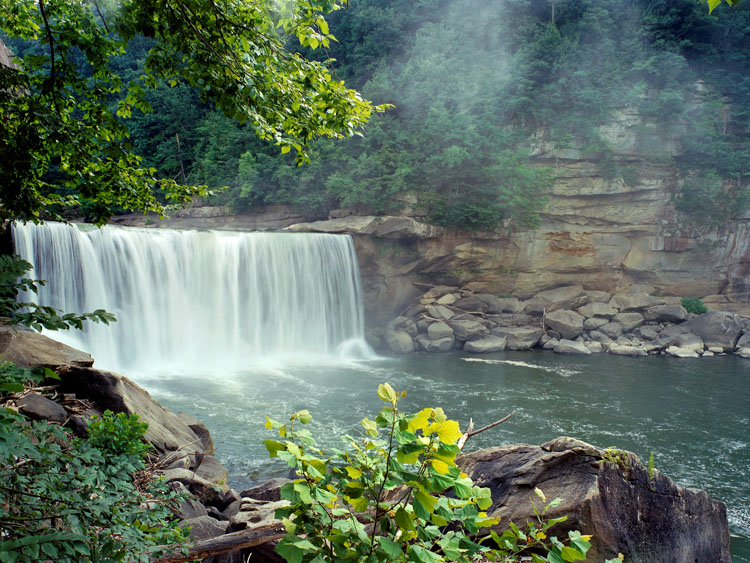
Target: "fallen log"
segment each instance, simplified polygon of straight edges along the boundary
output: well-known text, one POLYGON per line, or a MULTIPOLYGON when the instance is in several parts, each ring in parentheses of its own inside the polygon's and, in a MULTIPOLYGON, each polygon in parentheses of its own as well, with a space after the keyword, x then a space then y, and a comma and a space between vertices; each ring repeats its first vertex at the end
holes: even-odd
POLYGON ((243 549, 254 547, 283 538, 286 532, 280 521, 263 526, 236 532, 196 542, 188 547, 187 553, 172 553, 156 559, 153 563, 183 563, 206 558, 243 549))

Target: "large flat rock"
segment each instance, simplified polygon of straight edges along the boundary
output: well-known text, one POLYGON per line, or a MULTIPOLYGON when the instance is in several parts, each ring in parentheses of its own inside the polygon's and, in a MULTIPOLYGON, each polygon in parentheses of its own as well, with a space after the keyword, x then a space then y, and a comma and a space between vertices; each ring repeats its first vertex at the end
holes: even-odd
POLYGON ((95 361, 89 354, 56 341, 41 334, 27 329, 0 326, 0 360, 12 362, 17 366, 31 369, 42 367, 53 369, 69 365, 81 367, 91 367, 95 361))
POLYGON ((690 561, 729 563, 729 531, 725 504, 710 498, 705 492, 680 486, 657 470, 651 476, 636 455, 627 452, 602 450, 572 438, 559 438, 540 446, 516 445, 483 450, 460 456, 457 462, 479 486, 490 487, 493 503, 487 514, 501 518, 500 529, 507 527, 509 520, 520 526, 535 519, 531 501, 541 502, 532 491, 538 486, 550 501, 558 496, 564 501, 548 513, 548 517, 567 515, 569 519, 551 529, 548 535, 565 536, 568 530, 577 529, 583 533, 593 535, 587 561, 602 561, 623 552, 627 561, 643 563, 684 563, 690 561))

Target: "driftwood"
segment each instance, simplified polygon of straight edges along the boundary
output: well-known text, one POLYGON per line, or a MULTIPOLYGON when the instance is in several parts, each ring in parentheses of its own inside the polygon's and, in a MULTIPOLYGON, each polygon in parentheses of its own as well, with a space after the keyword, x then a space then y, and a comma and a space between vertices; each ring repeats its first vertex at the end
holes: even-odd
POLYGON ((264 526, 227 534, 213 538, 199 541, 189 546, 186 554, 178 553, 163 556, 155 560, 154 563, 184 563, 198 559, 202 559, 242 549, 251 548, 283 538, 286 532, 280 521, 264 526))

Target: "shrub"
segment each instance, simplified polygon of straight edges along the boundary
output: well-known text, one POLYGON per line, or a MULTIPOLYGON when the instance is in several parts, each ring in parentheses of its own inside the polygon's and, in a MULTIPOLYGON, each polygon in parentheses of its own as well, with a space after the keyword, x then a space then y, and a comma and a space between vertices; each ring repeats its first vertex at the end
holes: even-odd
POLYGON ((689 313, 700 314, 706 313, 708 310, 703 303, 701 299, 696 297, 692 298, 684 297, 680 300, 682 305, 689 313))
POLYGON ((483 530, 500 522, 484 513, 492 503, 489 489, 479 487, 454 463, 462 434, 456 421, 449 420, 441 408, 427 408, 410 415, 398 411, 399 394, 388 383, 378 386, 378 397, 387 403, 374 420, 364 418, 361 423, 366 435, 361 439, 343 436, 347 450, 336 450, 329 458, 318 448, 312 435, 307 429, 298 429, 296 423, 306 425, 312 419, 307 409, 294 413, 287 425, 267 418, 266 428, 277 429, 280 439, 263 442, 271 455, 287 462, 299 477, 281 488, 281 496, 292 504, 275 512, 288 532, 277 546, 277 552, 288 561, 414 561, 418 562, 471 561, 481 556, 503 561, 517 561, 520 553, 531 554, 533 562, 583 560, 589 547, 588 537, 572 530, 564 543, 553 536, 548 539, 547 530, 567 517, 546 519, 546 511, 560 503, 560 498, 548 503, 540 490, 535 491, 545 504, 542 508, 533 507, 537 520, 521 528, 514 525, 500 535, 494 532, 482 539, 475 537, 483 530))

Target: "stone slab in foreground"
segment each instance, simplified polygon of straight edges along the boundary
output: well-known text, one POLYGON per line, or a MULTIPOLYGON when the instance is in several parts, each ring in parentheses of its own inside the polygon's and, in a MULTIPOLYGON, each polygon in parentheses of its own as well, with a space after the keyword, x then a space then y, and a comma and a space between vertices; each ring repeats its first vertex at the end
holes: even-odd
POLYGON ((458 463, 478 485, 491 488, 493 504, 487 514, 501 519, 498 531, 507 528, 509 521, 521 525, 534 519, 531 501, 541 502, 532 491, 538 486, 550 500, 560 496, 564 501, 547 515, 551 517, 567 515, 569 520, 556 526, 550 531, 560 538, 573 528, 594 536, 587 560, 599 562, 623 552, 627 560, 642 563, 677 563, 694 562, 729 563, 729 531, 725 504, 710 498, 705 492, 676 485, 671 479, 656 470, 650 479, 648 470, 634 454, 621 451, 602 450, 578 440, 563 436, 540 446, 515 445, 483 450, 460 456, 458 463))

